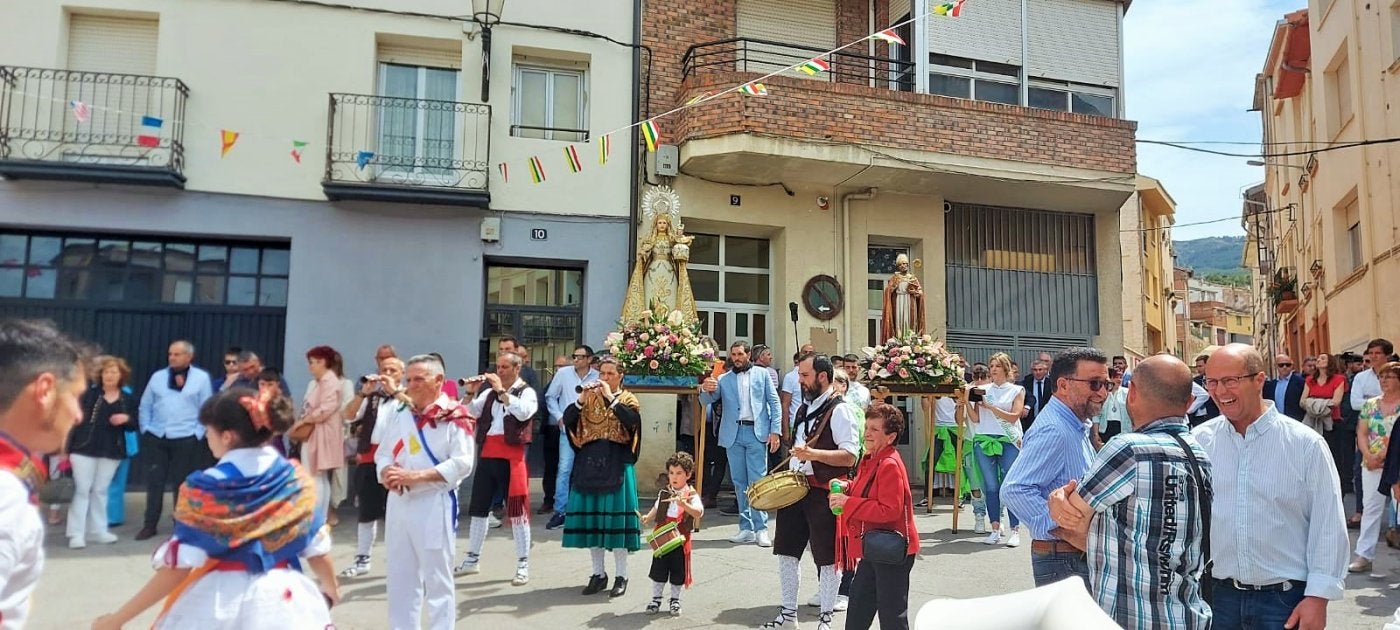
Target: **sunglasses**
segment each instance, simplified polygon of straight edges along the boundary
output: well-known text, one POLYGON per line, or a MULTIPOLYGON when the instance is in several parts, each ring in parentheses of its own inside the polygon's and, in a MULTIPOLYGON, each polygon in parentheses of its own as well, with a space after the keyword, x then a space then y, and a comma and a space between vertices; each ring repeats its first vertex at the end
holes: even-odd
POLYGON ((1291 363, 1279 363, 1278 362, 1277 367, 1291 367, 1295 364, 1291 363))
POLYGON ((224 360, 224 365, 233 365, 237 364, 237 360, 224 360))
POLYGON ((1119 383, 1111 380, 1091 379, 1081 379, 1069 377, 1063 377, 1069 380, 1086 383, 1091 391, 1096 392, 1105 389, 1110 392, 1114 391, 1119 385, 1119 383))

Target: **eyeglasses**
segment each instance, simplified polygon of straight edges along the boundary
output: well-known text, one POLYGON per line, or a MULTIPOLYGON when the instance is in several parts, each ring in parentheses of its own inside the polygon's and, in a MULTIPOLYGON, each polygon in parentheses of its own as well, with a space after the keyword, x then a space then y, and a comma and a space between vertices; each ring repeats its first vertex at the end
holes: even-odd
POLYGON ((235 359, 227 359, 223 361, 224 365, 233 365, 237 364, 237 360, 235 359))
POLYGON ((1255 377, 1259 372, 1255 373, 1217 379, 1211 378, 1205 378, 1203 381, 1203 386, 1208 389, 1212 389, 1217 387, 1222 386, 1228 389, 1233 389, 1237 387, 1241 381, 1255 377))
POLYGON ((1291 363, 1285 363, 1287 362, 1283 363, 1276 363, 1277 367, 1283 368, 1287 367, 1291 367, 1295 364, 1291 363))
POLYGON ((1120 384, 1112 380, 1092 379, 1081 379, 1069 377, 1063 377, 1068 380, 1086 383, 1091 391, 1096 392, 1105 389, 1110 392, 1114 391, 1120 384))

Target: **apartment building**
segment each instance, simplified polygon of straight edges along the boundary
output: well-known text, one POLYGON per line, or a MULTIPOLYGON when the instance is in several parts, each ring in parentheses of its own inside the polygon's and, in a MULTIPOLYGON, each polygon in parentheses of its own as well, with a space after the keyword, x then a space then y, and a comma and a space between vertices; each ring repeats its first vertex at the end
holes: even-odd
POLYGON ((1177 346, 1177 328, 1175 320, 1176 297, 1173 287, 1174 254, 1170 227, 1174 224, 1176 203, 1161 182, 1140 174, 1137 178, 1136 190, 1124 205, 1120 214, 1122 229, 1121 255, 1123 286, 1122 296, 1123 336, 1122 354, 1132 362, 1163 351, 1172 352, 1177 346))
POLYGON ((1254 107, 1260 112, 1266 153, 1261 201, 1248 205, 1244 223, 1256 238, 1256 301, 1272 311, 1271 346, 1297 356, 1362 350, 1370 337, 1400 337, 1400 320, 1390 315, 1400 308, 1400 299, 1385 282, 1400 271, 1397 208, 1400 192, 1394 181, 1394 166, 1400 159, 1400 147, 1393 143, 1332 149, 1333 145, 1400 136, 1400 4, 1357 0, 1312 0, 1307 8, 1286 14, 1277 22, 1261 74, 1257 77, 1254 107))
POLYGON ((648 166, 648 177, 671 184, 681 194, 688 230, 697 234, 690 273, 705 324, 721 343, 740 338, 774 345, 783 357, 808 339, 824 350, 852 351, 876 341, 882 288, 899 254, 908 254, 927 294, 928 330, 971 358, 1008 350, 1025 367, 1038 351, 1082 344, 1122 348, 1119 210, 1136 188, 1134 123, 1122 119, 1122 17, 1128 3, 1102 0, 975 0, 956 18, 932 15, 927 0, 727 0, 649 6, 643 17, 642 40, 655 54, 647 112, 655 114, 760 78, 767 95, 727 94, 657 120, 661 144, 679 147, 676 160, 648 166), (891 26, 899 41, 865 41, 830 55, 826 52, 891 26), (830 67, 813 75, 783 69, 818 57, 830 67))
POLYGON ((1196 277, 1193 271, 1178 267, 1174 269, 1175 317, 1178 340, 1174 353, 1189 362, 1208 346, 1235 343, 1254 344, 1255 335, 1255 317, 1252 311, 1253 295, 1250 288, 1217 284, 1196 277))
POLYGON ((47 317, 131 360, 141 374, 164 364, 164 345, 176 336, 194 340, 204 365, 218 371, 217 357, 226 344, 253 349, 286 370, 294 386, 306 381, 303 352, 324 343, 342 351, 352 372, 370 370, 375 345, 393 342, 401 353, 442 352, 453 376, 477 373, 501 334, 513 334, 531 344, 538 367, 581 341, 598 342, 614 324, 627 278, 633 158, 624 133, 607 164, 598 164, 597 134, 631 123, 635 96, 632 47, 633 30, 633 3, 609 0, 579 4, 538 0, 355 2, 356 8, 267 0, 38 0, 7 5, 0 28, 0 314, 47 317), (564 152, 573 146, 581 156, 582 173, 570 173, 564 152), (528 165, 537 156, 548 178, 535 185, 528 165))

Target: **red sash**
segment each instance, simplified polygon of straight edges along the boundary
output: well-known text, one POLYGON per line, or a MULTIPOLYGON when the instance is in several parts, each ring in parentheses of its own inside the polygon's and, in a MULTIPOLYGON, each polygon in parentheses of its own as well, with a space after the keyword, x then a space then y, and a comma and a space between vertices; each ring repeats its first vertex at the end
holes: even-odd
POLYGON ((19 478, 28 491, 31 504, 38 506, 38 491, 47 478, 47 470, 42 460, 34 456, 24 447, 4 433, 0 431, 0 470, 7 471, 19 478))

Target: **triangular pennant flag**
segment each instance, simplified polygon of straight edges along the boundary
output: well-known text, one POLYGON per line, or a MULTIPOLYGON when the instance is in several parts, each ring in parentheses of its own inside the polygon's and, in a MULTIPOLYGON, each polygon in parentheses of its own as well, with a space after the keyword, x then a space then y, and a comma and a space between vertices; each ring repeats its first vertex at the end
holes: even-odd
POLYGON ((238 139, 240 134, 237 132, 224 129, 221 132, 221 158, 226 156, 238 139))
POLYGON ((707 91, 693 97, 687 101, 686 100, 685 106, 692 106, 704 100, 714 93, 707 91))
POLYGON ((739 88, 739 92, 745 95, 754 96, 764 96, 769 95, 765 85, 761 83, 755 83, 751 82, 743 85, 739 88))
POLYGON ((599 148, 599 165, 607 164, 606 163, 610 157, 612 148, 611 141, 611 135, 607 134, 600 139, 599 148))
POLYGON ((290 154, 296 163, 300 164, 303 152, 308 143, 304 141, 294 140, 292 142, 292 148, 290 154))
POLYGON ((953 17, 960 17, 962 7, 965 0, 955 0, 952 2, 947 2, 936 5, 932 8, 932 12, 938 15, 943 15, 953 17))
POLYGON ((830 70, 830 63, 819 57, 807 61, 797 68, 808 75, 815 75, 822 72, 826 72, 830 70))
POLYGON ((568 145, 564 150, 567 164, 571 172, 576 173, 580 172, 582 168, 581 161, 574 145, 568 145))
POLYGON ((504 183, 509 183, 508 165, 505 161, 498 164, 498 170, 501 176, 504 183))
POLYGON ((360 150, 356 156, 356 164, 358 169, 364 169, 370 162, 374 158, 375 154, 374 152, 366 150, 360 150))
POLYGON ((91 111, 89 106, 81 101, 73 100, 69 104, 73 114, 78 123, 86 123, 90 118, 91 111))
POLYGON ((537 184, 545 181, 546 177, 542 162, 538 156, 534 156, 529 159, 529 165, 533 182, 537 184))
POLYGON ((641 129, 641 133, 645 141, 648 152, 654 152, 658 146, 659 132, 657 126, 653 120, 646 120, 640 125, 641 129))
POLYGON ((906 45, 905 41, 892 29, 887 29, 871 35, 872 38, 903 46, 906 45))

